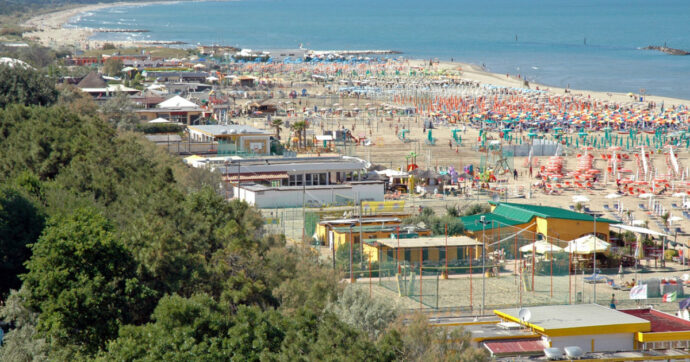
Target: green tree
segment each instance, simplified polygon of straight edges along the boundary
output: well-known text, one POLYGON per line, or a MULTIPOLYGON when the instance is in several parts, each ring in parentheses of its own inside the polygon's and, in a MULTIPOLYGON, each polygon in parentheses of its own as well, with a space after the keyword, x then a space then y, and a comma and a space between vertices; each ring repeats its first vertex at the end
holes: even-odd
POLYGON ((0 64, 0 108, 4 108, 13 103, 27 105, 49 105, 54 103, 57 98, 57 92, 55 88, 53 79, 47 77, 39 71, 26 67, 20 65, 12 66, 4 64, 0 64))
POLYGON ((271 127, 275 129, 275 136, 277 140, 281 140, 280 133, 282 129, 283 128, 281 128, 283 124, 284 123, 282 119, 278 118, 279 119, 273 119, 271 122, 271 127))
POLYGON ((40 239, 32 247, 33 254, 27 265, 28 273, 21 276, 27 291, 27 307, 39 312, 38 330, 53 346, 73 346, 75 351, 92 353, 103 347, 108 340, 116 336, 119 325, 142 320, 141 310, 143 302, 151 295, 135 277, 135 265, 131 256, 117 239, 111 223, 101 215, 85 210, 75 210, 73 214, 53 216, 50 220, 40 239))
POLYGON ((45 339, 38 336, 36 328, 38 321, 38 314, 26 307, 26 288, 17 291, 13 289, 9 296, 0 307, 0 318, 4 321, 12 324, 14 328, 12 329, 4 336, 0 350, 0 360, 5 361, 18 361, 23 362, 42 361, 47 360, 50 352, 50 348, 45 339))
POLYGON ((118 92, 102 105, 101 110, 104 119, 114 127, 119 130, 133 130, 139 122, 139 120, 135 112, 135 105, 124 92, 118 92))
MULTIPOLYGON (((298 138, 298 148, 302 147, 305 133, 308 126, 307 127, 307 122, 303 121, 297 121, 297 122, 292 123, 291 128, 297 136, 298 138)), ((305 140, 304 145, 306 148, 306 142, 305 140)))
POLYGON ((105 62, 103 66, 102 72, 110 76, 115 76, 120 74, 123 68, 123 61, 118 58, 110 58, 105 61, 105 62))
POLYGON ((398 316, 398 311, 391 305, 384 300, 371 298, 362 289, 358 289, 350 285, 344 289, 343 293, 336 302, 331 304, 329 308, 340 320, 353 327, 363 331, 372 339, 378 338, 398 316))
POLYGON ((0 280, 0 295, 5 296, 11 289, 18 289, 21 284, 19 274, 25 273, 24 262, 28 260, 31 254, 28 245, 35 242, 38 238, 44 226, 44 217, 41 211, 30 201, 16 190, 8 188, 0 188, 0 272, 3 277, 0 280))

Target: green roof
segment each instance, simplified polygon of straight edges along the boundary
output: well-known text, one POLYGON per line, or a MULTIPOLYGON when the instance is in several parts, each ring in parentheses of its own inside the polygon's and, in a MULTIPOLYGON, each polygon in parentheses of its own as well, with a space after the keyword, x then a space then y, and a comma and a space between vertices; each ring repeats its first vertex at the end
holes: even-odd
MULTIPOLYGON (((581 213, 566 209, 548 206, 499 202, 490 201, 490 204, 497 205, 492 214, 500 215, 506 218, 522 222, 522 223, 530 221, 534 217, 564 219, 586 221, 594 221, 593 216, 585 213, 581 213)), ((616 223, 620 222, 604 218, 597 218, 597 222, 616 223)))
POLYGON ((483 215, 486 221, 490 222, 494 220, 494 223, 490 223, 486 225, 486 229, 490 230, 494 227, 498 228, 505 225, 511 226, 518 225, 524 223, 520 221, 511 219, 492 213, 486 214, 481 214, 466 216, 460 218, 466 230, 472 232, 478 231, 482 230, 482 224, 478 222, 483 215))

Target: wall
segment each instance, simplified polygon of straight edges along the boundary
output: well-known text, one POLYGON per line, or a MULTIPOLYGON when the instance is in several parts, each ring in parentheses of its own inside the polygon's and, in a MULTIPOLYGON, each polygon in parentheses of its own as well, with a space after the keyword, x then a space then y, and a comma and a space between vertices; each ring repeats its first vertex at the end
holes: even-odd
MULTIPOLYGON (((591 234, 594 230, 594 222, 586 221, 563 219, 557 219, 551 218, 547 219, 537 218, 537 232, 566 241, 574 240, 584 235, 591 234)), ((605 241, 608 241, 609 224, 604 222, 596 222, 596 228, 597 234, 607 235, 605 241)))
MULTIPOLYGON (((364 200, 383 201, 384 195, 384 186, 382 182, 380 183, 358 183, 339 185, 317 186, 307 186, 305 190, 301 187, 289 187, 273 188, 262 191, 250 191, 243 188, 239 194, 240 199, 245 201, 260 208, 293 207, 301 207, 305 202, 307 206, 323 206, 335 203, 336 196, 341 196, 353 199, 359 198, 364 200)), ((232 187, 235 191, 237 187, 232 187)))
POLYGON ((584 352, 604 352, 629 351, 634 349, 633 343, 634 339, 634 334, 630 333, 620 333, 618 334, 587 335, 554 337, 549 337, 551 342, 551 346, 554 347, 562 348, 570 346, 578 346, 582 348, 584 352), (592 350, 592 340, 594 340, 594 350, 592 350))

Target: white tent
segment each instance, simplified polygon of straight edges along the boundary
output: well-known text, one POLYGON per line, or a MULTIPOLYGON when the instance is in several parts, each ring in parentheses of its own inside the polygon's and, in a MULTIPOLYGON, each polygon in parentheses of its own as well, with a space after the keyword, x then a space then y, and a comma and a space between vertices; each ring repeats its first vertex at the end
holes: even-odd
POLYGON ((613 224, 609 226, 612 228, 616 228, 627 231, 630 231, 634 233, 646 234, 657 237, 668 236, 667 234, 661 233, 647 228, 627 225, 621 224, 613 224))
POLYGON ((170 123, 170 121, 166 119, 162 118, 157 118, 155 119, 147 122, 150 123, 170 123))
POLYGON ((594 252, 605 252, 609 250, 611 245, 607 242, 593 235, 587 235, 571 241, 570 240, 568 246, 563 250, 570 253, 579 254, 591 254, 594 252))
POLYGON ((185 99, 180 96, 175 96, 171 98, 158 104, 156 108, 198 108, 198 105, 190 101, 185 99))
POLYGON ((553 252, 558 252, 563 251, 563 248, 547 242, 544 240, 540 240, 520 247, 520 251, 524 253, 535 251, 535 253, 539 254, 543 254, 553 252))

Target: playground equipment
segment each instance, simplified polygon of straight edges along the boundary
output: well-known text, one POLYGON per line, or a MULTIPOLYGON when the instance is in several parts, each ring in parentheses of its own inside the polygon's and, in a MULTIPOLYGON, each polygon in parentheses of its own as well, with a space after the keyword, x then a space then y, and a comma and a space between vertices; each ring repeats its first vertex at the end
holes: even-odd
POLYGON ((457 146, 461 146, 462 144, 462 138, 460 134, 461 130, 459 129, 454 129, 450 132, 452 132, 452 140, 453 144, 457 146))
POLYGON ((432 136, 432 131, 430 128, 427 133, 427 138, 425 139, 425 143, 428 145, 435 145, 437 139, 432 136))
POLYGON ((400 140, 405 143, 412 141, 406 136, 408 135, 410 131, 407 129, 401 129, 398 133, 397 135, 400 140))

